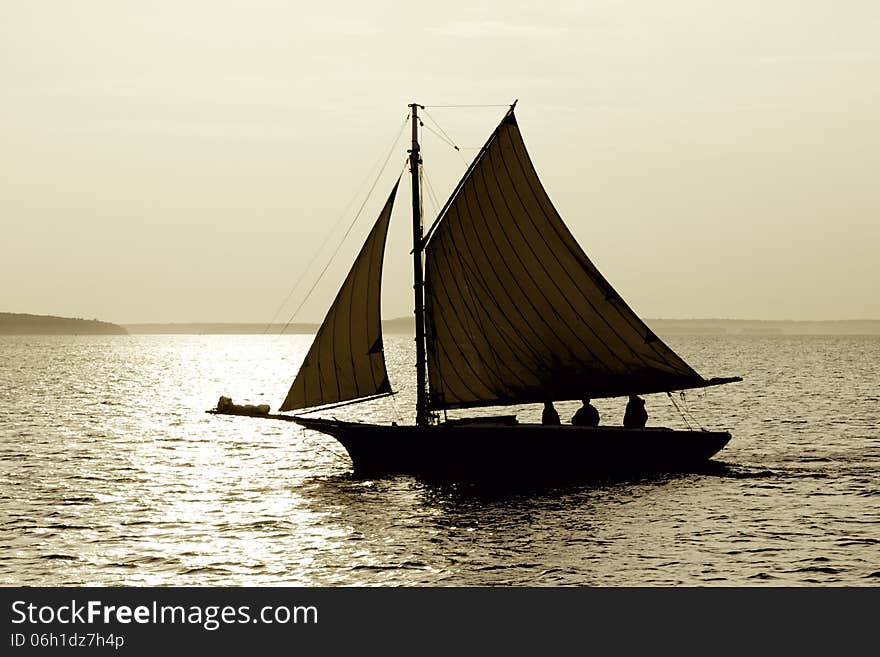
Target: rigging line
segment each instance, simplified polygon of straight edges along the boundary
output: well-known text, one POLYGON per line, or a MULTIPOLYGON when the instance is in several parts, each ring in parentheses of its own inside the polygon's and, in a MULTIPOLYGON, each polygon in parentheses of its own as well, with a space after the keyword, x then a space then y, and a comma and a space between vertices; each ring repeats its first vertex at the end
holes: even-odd
POLYGON ((375 400, 380 398, 397 394, 396 390, 391 392, 380 393, 332 403, 313 406, 300 409, 292 409, 301 411, 297 414, 301 416, 316 412, 320 412, 375 400))
POLYGON ((420 106, 424 109, 425 107, 440 108, 489 108, 510 107, 510 103, 506 104, 474 104, 452 105, 426 105, 420 106))
POLYGON ((671 392, 667 391, 667 395, 670 400, 675 408, 679 413, 687 426, 689 430, 693 430, 693 428, 688 420, 686 416, 677 403, 674 398, 671 392))
MULTIPOLYGON (((334 450, 327 447, 313 440, 313 445, 331 454, 342 461, 345 462, 347 459, 343 456, 334 450)), ((304 438, 310 435, 306 433, 306 429, 303 427, 301 430, 301 434, 304 438)))
POLYGON ((421 127, 427 130, 432 133, 442 141, 452 147, 457 151, 459 150, 458 146, 453 143, 450 139, 428 125, 421 123, 421 127))
POLYGON ((443 217, 446 211, 451 206, 459 192, 467 180, 470 173, 477 165, 480 160, 497 136, 508 117, 512 115, 513 109, 512 106, 486 141, 467 169, 440 212, 422 239, 423 248, 427 245, 430 239, 443 217))
POLYGON ((434 206, 434 211, 439 210, 440 205, 435 191, 427 174, 427 172, 423 165, 422 172, 424 179, 427 184, 429 199, 434 206))
MULTIPOLYGON (((436 127, 438 129, 449 145, 451 145, 458 154, 467 169, 468 162, 461 153, 461 149, 436 120, 424 109, 424 114, 436 127)), ((427 128, 432 132, 437 133, 428 126, 424 126, 424 123, 423 126, 427 128)))
POLYGON ((688 403, 686 391, 682 390, 679 394, 683 406, 686 412, 691 419, 701 430, 705 431, 705 429, 695 414, 691 410, 688 403))
POLYGON ((436 127, 439 130, 439 134, 428 126, 424 126, 439 136, 442 136, 455 150, 459 150, 459 148, 454 141, 431 115, 425 109, 424 113, 425 117, 429 119, 436 127))
MULTIPOLYGON (((306 275, 337 229, 355 201, 361 191, 356 191, 335 223, 311 258, 298 279, 278 308, 263 332, 264 336, 273 323, 299 287, 306 275)), ((397 145, 410 117, 408 113, 398 131, 390 150, 377 177, 380 177, 394 149, 397 145)), ((369 178, 370 173, 356 189, 360 190, 369 178)), ((367 196, 368 199, 377 182, 374 182, 367 196)), ((291 319, 279 333, 283 333, 294 317, 291 319)), ((374 170, 376 165, 370 168, 370 172, 374 170)))
POLYGON ((389 395, 388 399, 390 399, 395 415, 398 421, 402 424, 403 422, 402 416, 398 408, 395 400, 394 395, 389 395))
POLYGON ((440 132, 451 145, 458 151, 458 146, 454 142, 454 141, 431 115, 425 109, 424 114, 437 128, 440 132))
MULTIPOLYGON (((290 318, 280 332, 282 334, 284 333, 303 306, 308 300, 315 289, 334 260, 344 242, 353 228, 383 173, 393 152, 394 148, 393 146, 381 169, 362 204, 340 241, 330 258, 301 302, 294 311, 290 318)), ((408 158, 401 170, 401 175, 408 162, 408 158)))

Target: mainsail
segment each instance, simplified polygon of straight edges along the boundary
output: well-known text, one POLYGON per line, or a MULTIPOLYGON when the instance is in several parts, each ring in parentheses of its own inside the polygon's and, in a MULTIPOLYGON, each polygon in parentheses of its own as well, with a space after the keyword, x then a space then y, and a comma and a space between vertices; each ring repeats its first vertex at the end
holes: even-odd
POLYGON ((311 347, 280 409, 286 411, 349 401, 391 392, 384 357, 381 322, 381 282, 386 236, 398 185, 396 184, 318 331, 311 347))
POLYGON ((711 385, 660 340, 634 313, 590 261, 563 222, 542 185, 528 155, 512 109, 487 142, 447 204, 426 247, 425 303, 430 404, 433 409, 605 397, 699 387, 711 385))

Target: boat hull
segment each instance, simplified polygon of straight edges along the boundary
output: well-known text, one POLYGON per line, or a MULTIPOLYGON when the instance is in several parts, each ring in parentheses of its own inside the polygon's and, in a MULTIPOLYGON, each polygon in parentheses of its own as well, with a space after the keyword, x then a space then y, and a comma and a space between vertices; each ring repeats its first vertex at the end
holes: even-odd
POLYGON ((356 476, 403 474, 433 478, 478 480, 518 478, 554 479, 599 477, 609 475, 682 471, 695 468, 707 461, 725 446, 731 437, 728 432, 680 431, 662 428, 628 429, 620 427, 590 427, 492 423, 455 424, 451 423, 426 427, 366 424, 323 419, 298 417, 291 419, 304 427, 330 435, 343 445, 351 458, 356 476))

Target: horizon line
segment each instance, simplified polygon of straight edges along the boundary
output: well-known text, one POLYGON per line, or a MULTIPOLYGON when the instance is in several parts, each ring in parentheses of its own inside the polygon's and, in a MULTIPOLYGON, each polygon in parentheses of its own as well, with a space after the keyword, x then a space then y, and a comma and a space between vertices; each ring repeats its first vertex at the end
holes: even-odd
MULTIPOLYGON (((689 321, 736 322, 797 322, 804 323, 827 322, 880 322, 880 318, 852 318, 796 319, 787 318, 782 319, 727 317, 651 317, 641 319, 646 322, 653 321, 689 321)), ((138 320, 134 321, 117 321, 111 322, 123 325, 148 325, 211 324, 245 324, 259 326, 274 326, 312 324, 320 325, 323 320, 304 320, 293 322, 263 322, 251 320, 138 320)), ((383 317, 381 321, 410 321, 415 319, 412 315, 392 317, 383 317)))

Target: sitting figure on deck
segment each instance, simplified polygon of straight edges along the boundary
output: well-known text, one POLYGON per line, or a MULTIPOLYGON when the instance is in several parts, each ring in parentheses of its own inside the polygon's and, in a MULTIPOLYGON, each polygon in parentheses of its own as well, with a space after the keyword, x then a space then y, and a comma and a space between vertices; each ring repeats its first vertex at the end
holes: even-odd
POLYGON ((624 427, 629 428, 644 428, 646 424, 648 415, 645 409, 645 401, 636 395, 630 395, 625 411, 623 423, 624 427))
POLYGON ((544 408, 542 414, 542 425, 560 425, 561 423, 560 418, 551 401, 546 401, 544 404, 544 408))
POLYGON ((582 400, 583 406, 579 408, 571 419, 571 425, 595 427, 599 425, 600 417, 596 408, 591 405, 589 397, 582 400))

